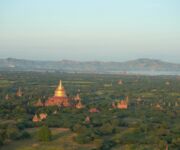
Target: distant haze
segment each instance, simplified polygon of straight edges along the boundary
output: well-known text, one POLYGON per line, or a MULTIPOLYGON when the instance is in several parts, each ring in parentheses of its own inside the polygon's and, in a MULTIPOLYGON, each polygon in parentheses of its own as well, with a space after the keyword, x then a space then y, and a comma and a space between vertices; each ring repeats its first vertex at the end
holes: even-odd
POLYGON ((59 60, 66 59, 84 61, 91 61, 95 60, 104 61, 124 61, 139 58, 146 58, 159 59, 167 61, 180 63, 180 0, 28 0, 30 1, 22 0, 2 0, 0 3, 0 58, 12 57, 16 58, 36 60, 59 60))

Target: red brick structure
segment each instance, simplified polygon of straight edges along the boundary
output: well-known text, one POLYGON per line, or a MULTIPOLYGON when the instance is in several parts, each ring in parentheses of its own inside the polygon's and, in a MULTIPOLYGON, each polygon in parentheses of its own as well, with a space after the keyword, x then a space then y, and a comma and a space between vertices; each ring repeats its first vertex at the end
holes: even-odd
POLYGON ((43 103, 40 98, 37 103, 34 104, 34 106, 39 107, 45 106, 44 105, 43 103))
POLYGON ((91 113, 96 113, 101 112, 96 108, 92 108, 88 111, 91 113))
POLYGON ((78 93, 74 99, 77 103, 76 105, 75 103, 75 108, 80 109, 84 108, 85 106, 82 104, 80 94, 78 93))
POLYGON ((117 104, 117 108, 120 109, 127 109, 128 107, 128 102, 129 100, 128 95, 125 100, 120 100, 117 104))
POLYGON ((88 115, 85 119, 86 124, 87 123, 90 123, 90 117, 88 115))
POLYGON ((74 106, 78 109, 81 109, 85 107, 81 102, 81 100, 79 100, 77 104, 74 106))
POLYGON ((76 101, 82 100, 81 99, 79 93, 74 97, 75 102, 76 101))
POLYGON ((32 120, 34 122, 39 122, 46 119, 47 118, 47 114, 46 113, 42 113, 38 115, 36 114, 35 114, 32 120))

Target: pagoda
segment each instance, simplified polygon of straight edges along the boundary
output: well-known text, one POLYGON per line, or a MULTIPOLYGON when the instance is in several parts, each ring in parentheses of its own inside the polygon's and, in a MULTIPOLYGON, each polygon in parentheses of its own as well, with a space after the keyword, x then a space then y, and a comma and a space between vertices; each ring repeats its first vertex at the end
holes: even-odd
POLYGON ((88 115, 85 119, 85 123, 90 123, 90 117, 88 115))
POLYGON ((34 106, 39 107, 45 106, 44 105, 43 103, 40 98, 37 103, 34 104, 34 106))
POLYGON ((128 98, 129 100, 128 95, 125 100, 120 100, 117 105, 117 108, 120 109, 127 109, 128 107, 128 98))
POLYGON ((163 109, 159 103, 158 102, 155 106, 156 109, 162 110, 163 109))
POLYGON ((66 92, 62 84, 62 81, 60 80, 59 84, 55 91, 54 96, 50 98, 45 102, 45 106, 57 106, 68 107, 70 106, 69 99, 66 94, 66 92))
POLYGON ((38 114, 35 114, 32 120, 34 122, 39 122, 40 120, 37 115, 38 114))
POLYGON ((89 111, 91 113, 99 113, 100 111, 98 109, 94 107, 95 108, 90 108, 89 111))
POLYGON ((74 99, 77 103, 76 105, 75 103, 75 108, 80 109, 84 108, 85 106, 82 104, 80 94, 78 93, 74 99))
POLYGON ((9 100, 9 96, 8 93, 5 97, 5 100, 9 100))
POLYGON ((85 107, 81 102, 81 100, 79 100, 77 104, 74 106, 78 109, 81 109, 85 107))
POLYGON ((122 80, 118 80, 118 84, 121 85, 123 84, 123 81, 122 80))
POLYGON ((17 98, 18 97, 22 97, 22 93, 23 94, 20 88, 19 87, 17 92, 16 93, 17 98))
POLYGON ((47 118, 47 114, 46 113, 42 113, 38 115, 36 114, 35 114, 32 120, 34 122, 39 122, 46 119, 47 118))
POLYGON ((75 102, 76 101, 80 101, 81 99, 79 93, 74 97, 75 102))
POLYGON ((112 102, 112 108, 116 108, 116 106, 115 102, 112 102))

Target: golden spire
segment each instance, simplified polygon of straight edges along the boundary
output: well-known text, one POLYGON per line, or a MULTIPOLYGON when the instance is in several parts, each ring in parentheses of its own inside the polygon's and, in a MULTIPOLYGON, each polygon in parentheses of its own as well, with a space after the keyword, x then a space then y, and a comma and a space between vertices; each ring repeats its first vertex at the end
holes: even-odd
POLYGON ((66 93, 63 86, 62 85, 62 81, 60 79, 59 84, 56 90, 55 91, 55 95, 53 96, 60 97, 66 97, 66 93))
POLYGON ((22 97, 22 93, 21 88, 18 88, 18 91, 16 92, 16 96, 21 97, 22 97))
POLYGON ((62 81, 60 79, 58 87, 58 89, 62 90, 60 89, 64 88, 62 86, 62 81))

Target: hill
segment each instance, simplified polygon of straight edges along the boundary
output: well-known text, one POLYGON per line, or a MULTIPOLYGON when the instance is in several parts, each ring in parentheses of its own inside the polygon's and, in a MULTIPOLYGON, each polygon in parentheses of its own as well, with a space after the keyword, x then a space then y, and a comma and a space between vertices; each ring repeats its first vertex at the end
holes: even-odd
POLYGON ((88 61, 84 62, 80 61, 65 60, 57 61, 37 61, 18 59, 12 58, 9 58, 5 59, 0 59, 0 70, 21 71, 56 71, 72 73, 72 72, 83 73, 130 73, 151 74, 179 74, 180 70, 180 64, 171 63, 158 60, 150 59, 140 59, 123 62, 112 62, 92 61, 88 61))

